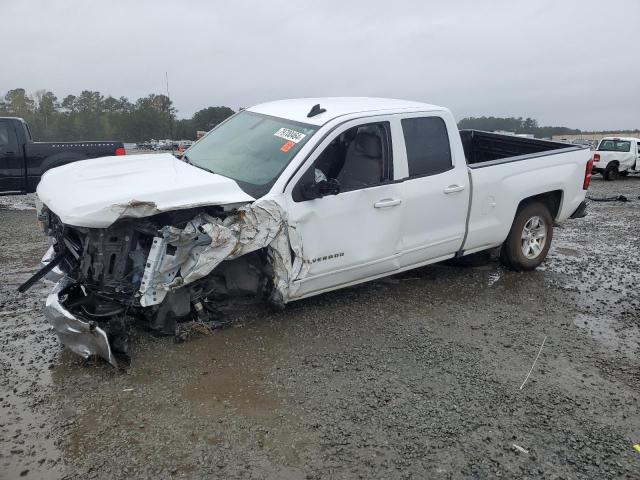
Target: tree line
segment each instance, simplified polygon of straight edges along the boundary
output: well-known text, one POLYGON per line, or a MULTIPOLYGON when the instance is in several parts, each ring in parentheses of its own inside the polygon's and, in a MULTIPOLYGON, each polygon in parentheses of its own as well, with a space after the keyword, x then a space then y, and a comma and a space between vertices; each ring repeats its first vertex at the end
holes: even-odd
MULTIPOLYGON (((139 142, 157 139, 195 140, 197 130, 207 131, 235 113, 231 108, 224 106, 207 107, 196 112, 189 119, 178 119, 172 101, 164 94, 150 94, 135 101, 122 97, 105 96, 97 91, 84 90, 78 95, 68 95, 60 99, 52 91, 40 90, 30 95, 22 87, 8 91, 4 97, 0 97, 0 116, 16 116, 24 118, 29 124, 35 139, 45 141, 112 140, 139 142)), ((538 138, 550 138, 554 135, 580 134, 582 130, 565 127, 539 126, 537 120, 531 118, 482 116, 464 118, 458 123, 459 129, 473 129, 489 131, 501 130, 519 133, 533 134, 538 138)))
POLYGON ((532 134, 537 138, 552 138, 553 135, 576 135, 582 133, 580 129, 572 129, 567 127, 539 126, 537 120, 531 118, 513 117, 483 117, 468 117, 461 120, 458 124, 459 129, 471 129, 489 131, 494 131, 499 130, 513 132, 517 134, 532 134))
POLYGON ((84 90, 78 95, 68 95, 60 99, 52 92, 47 90, 40 90, 30 95, 22 88, 16 88, 8 91, 4 97, 0 97, 0 116, 15 116, 24 118, 29 124, 32 134, 36 140, 47 141, 108 140, 118 140, 128 142, 140 142, 152 139, 162 139, 195 140, 197 130, 209 130, 222 121, 235 113, 231 108, 224 106, 207 107, 196 112, 190 119, 176 119, 177 112, 168 96, 160 94, 150 94, 135 101, 131 101, 125 97, 116 98, 102 95, 99 91, 84 90))

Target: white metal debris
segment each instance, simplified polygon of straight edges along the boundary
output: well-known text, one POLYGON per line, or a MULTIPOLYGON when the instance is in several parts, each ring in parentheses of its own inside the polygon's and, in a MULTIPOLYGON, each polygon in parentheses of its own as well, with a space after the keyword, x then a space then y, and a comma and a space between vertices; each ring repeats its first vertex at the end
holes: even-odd
POLYGON ((529 451, 522 447, 514 443, 512 445, 514 449, 522 453, 527 454, 529 453, 529 451))

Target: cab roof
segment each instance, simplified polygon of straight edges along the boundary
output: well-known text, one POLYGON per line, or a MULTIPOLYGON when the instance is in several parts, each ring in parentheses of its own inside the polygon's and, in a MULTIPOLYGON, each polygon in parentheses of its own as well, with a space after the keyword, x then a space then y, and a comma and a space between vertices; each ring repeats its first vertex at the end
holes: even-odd
POLYGON ((323 125, 338 117, 357 113, 380 114, 407 111, 441 111, 445 108, 425 103, 396 99, 361 97, 320 97, 313 98, 289 99, 264 103, 248 108, 248 111, 287 119, 299 122, 315 125, 323 125), (308 116, 314 106, 319 104, 326 111, 312 116, 308 116))

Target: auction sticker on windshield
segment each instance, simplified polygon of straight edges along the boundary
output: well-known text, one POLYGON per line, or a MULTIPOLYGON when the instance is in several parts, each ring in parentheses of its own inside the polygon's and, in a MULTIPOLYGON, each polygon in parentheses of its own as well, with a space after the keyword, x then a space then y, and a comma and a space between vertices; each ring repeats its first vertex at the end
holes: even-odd
POLYGON ((276 136, 288 140, 292 142, 297 143, 304 139, 307 136, 304 134, 284 127, 279 129, 279 130, 273 134, 276 136))

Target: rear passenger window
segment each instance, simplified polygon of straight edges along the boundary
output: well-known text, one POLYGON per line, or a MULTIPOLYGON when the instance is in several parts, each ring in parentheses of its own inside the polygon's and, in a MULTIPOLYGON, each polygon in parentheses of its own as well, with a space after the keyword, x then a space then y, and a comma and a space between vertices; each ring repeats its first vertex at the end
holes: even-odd
POLYGON ((0 123, 0 151, 4 151, 9 144, 9 132, 8 127, 5 123, 0 123))
POLYGON ((0 153, 13 152, 17 151, 17 142, 12 128, 8 122, 0 122, 0 153))
POLYGON ((413 177, 431 175, 443 172, 452 168, 451 151, 446 126, 442 118, 434 117, 401 119, 408 161, 409 176, 413 177))

